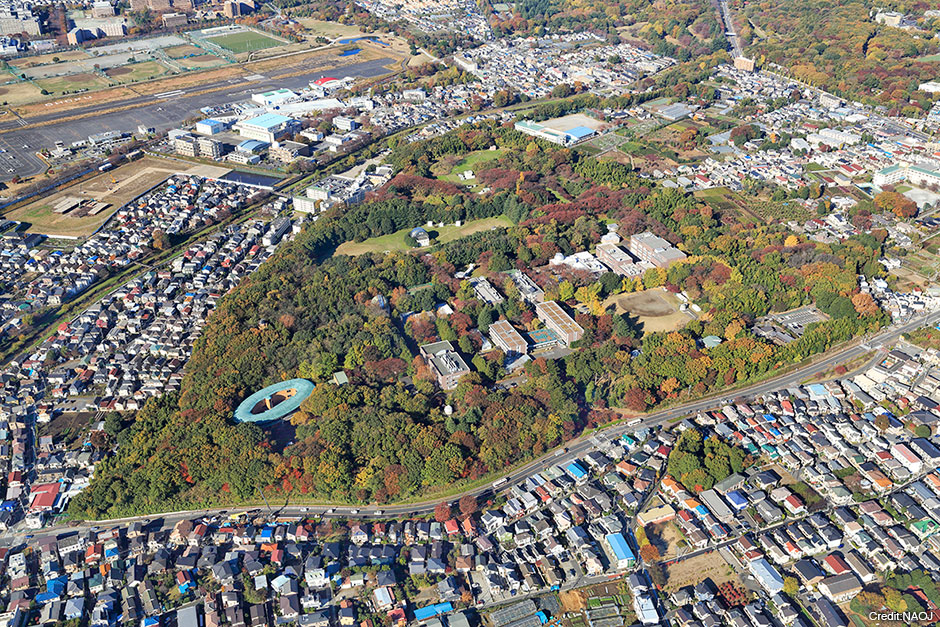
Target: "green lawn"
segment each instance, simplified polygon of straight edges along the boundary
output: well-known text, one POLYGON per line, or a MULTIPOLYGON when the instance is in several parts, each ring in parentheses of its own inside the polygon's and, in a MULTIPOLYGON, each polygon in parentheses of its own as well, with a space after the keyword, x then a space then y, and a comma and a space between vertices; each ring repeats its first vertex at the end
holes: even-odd
POLYGON ((458 183, 464 183, 459 179, 459 174, 467 170, 474 170, 477 165, 497 159, 505 153, 507 149, 498 148, 495 150, 482 150, 469 153, 459 162, 453 167, 449 173, 440 175, 438 178, 441 180, 458 183))
POLYGON ((940 54, 933 54, 935 55, 924 56, 926 57, 922 57, 917 61, 926 62, 936 62, 940 61, 940 54))
POLYGON ((805 165, 805 170, 809 172, 814 172, 828 169, 823 166, 814 162, 810 162, 805 165))
MULTIPOLYGON (((405 241, 405 237, 413 227, 409 227, 388 235, 379 236, 359 242, 347 242, 337 247, 336 254, 344 254, 354 256, 369 253, 382 253, 388 251, 402 251, 408 249, 405 241)), ((444 243, 496 227, 511 227, 511 222, 504 216, 469 221, 458 228, 452 224, 441 227, 427 228, 432 236, 437 233, 436 239, 437 243, 444 243)))
POLYGON ((280 46, 282 42, 274 38, 251 31, 242 31, 234 33, 207 38, 208 41, 237 54, 258 50, 280 46))

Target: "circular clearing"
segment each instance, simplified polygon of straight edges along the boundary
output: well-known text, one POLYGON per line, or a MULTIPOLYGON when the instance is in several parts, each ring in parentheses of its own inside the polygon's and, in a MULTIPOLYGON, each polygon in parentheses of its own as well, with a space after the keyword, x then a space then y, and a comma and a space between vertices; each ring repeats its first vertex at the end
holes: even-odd
POLYGON ((298 409, 303 401, 311 394, 314 388, 314 384, 306 379, 297 378, 277 383, 263 388, 242 401, 236 409, 234 415, 236 422, 249 422, 262 423, 284 418, 298 409))

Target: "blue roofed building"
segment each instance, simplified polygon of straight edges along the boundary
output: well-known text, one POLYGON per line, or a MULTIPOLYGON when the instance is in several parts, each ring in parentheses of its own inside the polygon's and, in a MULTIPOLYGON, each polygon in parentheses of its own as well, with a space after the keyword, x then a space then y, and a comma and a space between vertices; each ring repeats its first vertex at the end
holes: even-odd
POLYGON ((622 570, 632 567, 635 563, 636 559, 625 538, 621 533, 613 533, 605 536, 605 540, 609 546, 616 561, 617 568, 622 570))
POLYGON ((570 140, 572 143, 580 141, 594 134, 594 130, 585 126, 577 126, 565 132, 571 138, 570 140))
POLYGON ((573 478, 577 481, 581 481, 586 479, 588 475, 586 469, 577 462, 573 462, 566 468, 566 472, 573 478))

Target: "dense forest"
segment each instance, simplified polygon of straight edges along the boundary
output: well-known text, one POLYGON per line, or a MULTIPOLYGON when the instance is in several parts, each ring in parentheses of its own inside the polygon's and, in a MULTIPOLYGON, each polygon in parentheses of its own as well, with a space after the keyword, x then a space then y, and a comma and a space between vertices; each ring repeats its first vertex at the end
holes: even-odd
MULTIPOLYGON (((916 91, 919 83, 936 79, 938 67, 936 62, 919 60, 925 56, 937 53, 940 48, 930 34, 878 24, 868 14, 874 5, 860 0, 833 3, 822 0, 791 0, 784 3, 735 1, 731 5, 740 35, 749 55, 767 63, 777 64, 795 77, 846 97, 886 106, 902 115, 916 115, 930 108, 930 95, 916 91)), ((921 15, 928 5, 921 2, 919 9, 921 15)))
POLYGON ((589 428, 619 417, 614 407, 636 412, 756 379, 884 323, 884 316, 868 295, 858 294, 856 274, 879 274, 880 240, 866 234, 835 245, 809 242, 791 234, 786 227, 720 211, 680 191, 654 187, 625 166, 538 141, 494 123, 471 126, 422 142, 394 144, 389 160, 400 173, 362 205, 332 210, 310 225, 237 288, 221 299, 194 349, 180 395, 150 402, 131 426, 131 437, 96 470, 95 481, 72 502, 71 514, 95 518, 257 499, 261 491, 277 500, 299 495, 352 502, 389 501, 438 492, 458 482, 469 482, 539 454, 589 428), (506 374, 501 351, 481 352, 489 325, 502 316, 524 331, 537 329, 541 322, 502 272, 524 269, 551 299, 562 301, 586 332, 569 356, 552 362, 537 358, 525 366, 526 382, 506 392, 492 385, 506 374), (547 265, 553 255, 593 249, 610 222, 618 223, 620 236, 649 230, 680 246, 689 256, 682 262, 631 279, 547 265), (335 255, 336 246, 434 221, 449 223, 501 215, 513 225, 477 233, 415 253, 335 255), (687 293, 703 310, 698 319, 675 331, 645 333, 635 318, 615 313, 604 301, 613 295, 651 288, 687 293), (272 429, 231 423, 232 411, 243 398, 264 385, 296 375, 318 383, 289 425, 272 429), (794 342, 778 347, 753 335, 748 328, 763 315, 814 302, 829 316, 794 342), (451 340, 474 370, 448 395, 436 388, 417 346, 440 339, 451 340), (495 145, 503 150, 474 169, 489 191, 481 195, 434 177, 435 164, 495 145), (470 264, 507 296, 497 307, 480 301, 455 272, 470 264), (345 371, 351 383, 338 387, 329 381, 337 370, 345 371), (719 346, 704 349, 700 339, 709 334, 724 339, 719 346), (437 315, 440 303, 448 303, 453 313, 437 315))

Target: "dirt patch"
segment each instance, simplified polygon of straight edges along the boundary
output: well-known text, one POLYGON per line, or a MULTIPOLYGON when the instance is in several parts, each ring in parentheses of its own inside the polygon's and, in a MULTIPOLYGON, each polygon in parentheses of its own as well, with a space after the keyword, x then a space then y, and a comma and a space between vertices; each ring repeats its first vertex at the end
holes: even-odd
POLYGON ((120 67, 111 69, 106 72, 109 76, 115 77, 125 75, 132 73, 132 69, 125 67, 120 67))
POLYGON ((656 547, 663 559, 670 559, 677 555, 679 546, 685 544, 685 540, 681 532, 676 524, 672 522, 666 522, 653 525, 648 525, 645 529, 647 536, 651 543, 656 547))
POLYGON ((622 312, 625 311, 637 316, 646 317, 656 317, 667 316, 674 313, 675 309, 666 301, 658 290, 649 290, 645 291, 633 293, 625 295, 617 296, 615 301, 618 311, 622 312))
POLYGON ((586 606, 586 601, 583 590, 562 590, 558 592, 559 605, 561 605, 563 613, 576 612, 582 611, 586 606))
POLYGON ((729 581, 740 585, 740 581, 733 569, 724 559, 717 550, 667 565, 667 582, 665 588, 666 592, 671 593, 683 587, 699 583, 709 577, 717 586, 729 581))

